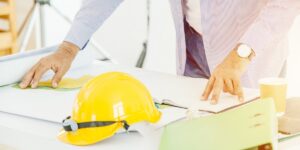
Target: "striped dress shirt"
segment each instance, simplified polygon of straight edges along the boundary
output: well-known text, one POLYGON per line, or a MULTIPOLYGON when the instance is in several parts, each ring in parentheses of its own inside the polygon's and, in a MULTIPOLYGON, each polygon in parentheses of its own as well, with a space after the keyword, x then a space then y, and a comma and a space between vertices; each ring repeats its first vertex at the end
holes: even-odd
MULTIPOLYGON (((257 87, 257 82, 260 78, 279 75, 286 61, 288 52, 288 41, 287 34, 295 18, 300 12, 300 0, 200 0, 201 21, 201 25, 203 44, 209 70, 213 71, 223 60, 238 43, 244 43, 252 47, 256 54, 256 56, 248 67, 242 78, 242 84, 247 87, 257 87)), ((81 9, 76 16, 71 28, 65 40, 75 44, 81 48, 85 45, 94 32, 95 32, 120 4, 123 0, 84 0, 81 9)), ((187 55, 185 34, 183 0, 169 0, 176 34, 177 73, 182 76, 185 71, 187 55)))

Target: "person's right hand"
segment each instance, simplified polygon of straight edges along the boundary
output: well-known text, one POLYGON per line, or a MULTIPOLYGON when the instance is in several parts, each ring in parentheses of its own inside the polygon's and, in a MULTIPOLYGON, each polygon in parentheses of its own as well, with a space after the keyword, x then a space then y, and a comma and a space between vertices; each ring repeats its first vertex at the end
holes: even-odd
POLYGON ((41 59, 38 63, 34 65, 31 69, 24 77, 21 83, 19 84, 20 88, 26 88, 31 85, 31 88, 36 88, 43 74, 47 71, 51 69, 55 74, 52 79, 52 87, 56 88, 64 75, 69 69, 79 49, 77 46, 71 43, 67 42, 63 42, 59 47, 57 51, 54 53, 41 59))

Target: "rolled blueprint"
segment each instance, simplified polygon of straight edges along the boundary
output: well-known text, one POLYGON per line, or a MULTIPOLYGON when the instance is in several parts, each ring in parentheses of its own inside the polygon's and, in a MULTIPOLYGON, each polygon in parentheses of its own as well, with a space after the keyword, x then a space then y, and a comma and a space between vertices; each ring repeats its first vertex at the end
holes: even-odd
MULTIPOLYGON (((22 53, 18 54, 9 55, 9 56, 0 57, 0 86, 3 86, 15 83, 20 82, 25 74, 42 58, 56 51, 58 47, 59 46, 51 46, 53 47, 48 47, 37 50, 22 53)), ((93 60, 92 57, 93 57, 90 51, 86 50, 82 51, 80 51, 73 62, 71 69, 73 69, 85 66, 91 64, 93 60)))

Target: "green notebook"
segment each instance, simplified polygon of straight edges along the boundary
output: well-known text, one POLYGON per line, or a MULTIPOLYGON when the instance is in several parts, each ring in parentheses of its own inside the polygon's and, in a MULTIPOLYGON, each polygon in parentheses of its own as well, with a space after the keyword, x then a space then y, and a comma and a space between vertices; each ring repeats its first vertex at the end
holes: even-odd
POLYGON ((167 126, 164 130, 160 145, 160 150, 227 150, 256 149, 260 150, 267 149, 277 149, 277 122, 273 99, 264 99, 262 100, 257 100, 228 111, 218 114, 206 117, 197 118, 190 120, 181 121, 167 126))

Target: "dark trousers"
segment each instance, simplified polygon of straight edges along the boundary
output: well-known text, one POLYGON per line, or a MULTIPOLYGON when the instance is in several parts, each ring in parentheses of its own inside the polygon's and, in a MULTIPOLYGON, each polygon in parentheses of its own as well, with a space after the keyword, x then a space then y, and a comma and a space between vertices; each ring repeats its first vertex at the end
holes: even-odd
POLYGON ((197 78, 209 78, 210 76, 210 72, 207 61, 205 53, 205 51, 202 36, 190 26, 186 20, 184 18, 185 42, 186 40, 186 55, 187 53, 186 64, 184 74, 186 76, 197 78))

